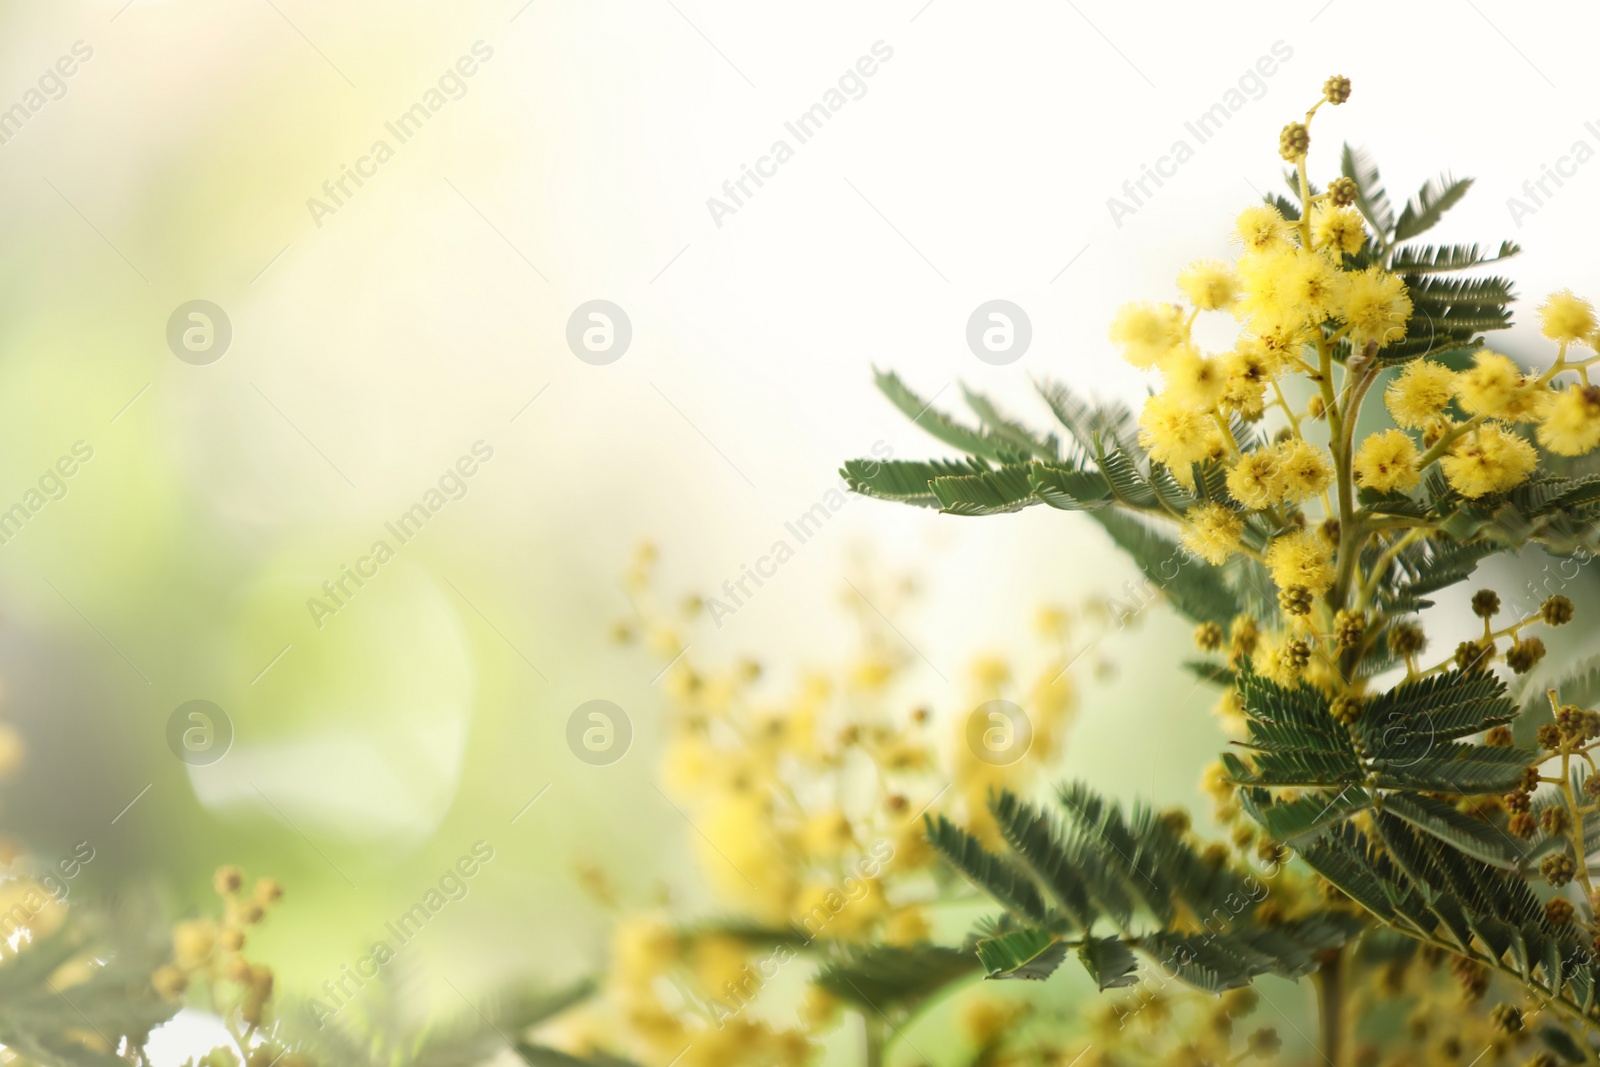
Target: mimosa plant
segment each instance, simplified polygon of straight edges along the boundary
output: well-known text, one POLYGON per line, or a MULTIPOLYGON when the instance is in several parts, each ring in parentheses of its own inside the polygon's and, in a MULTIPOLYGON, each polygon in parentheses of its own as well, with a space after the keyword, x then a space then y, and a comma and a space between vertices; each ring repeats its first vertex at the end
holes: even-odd
MULTIPOLYGON (((1535 369, 1487 348, 1484 334, 1511 325, 1512 283, 1481 271, 1519 249, 1419 243, 1471 184, 1441 177, 1395 213, 1372 165, 1346 147, 1340 172, 1319 187, 1309 157, 1313 116, 1349 99, 1349 80, 1333 77, 1306 116, 1281 131, 1292 193, 1246 209, 1236 221, 1237 259, 1195 263, 1177 277, 1185 302, 1128 305, 1112 321, 1110 339, 1157 387, 1139 412, 1085 402, 1055 383, 1038 387, 1066 434, 1037 433, 970 393, 976 426, 938 412, 892 373, 877 379, 891 401, 963 459, 846 463, 843 472, 857 492, 961 515, 996 515, 1041 503, 1094 518, 1197 627, 1198 673, 1223 687, 1222 708, 1238 731, 1209 784, 1236 839, 1326 888, 1260 904, 1242 857, 1195 849, 1184 828, 1137 807, 1129 816, 1078 786, 1064 786, 1054 812, 1002 789, 990 803, 1007 847, 995 850, 943 816, 930 819, 930 838, 946 858, 1004 908, 974 949, 990 977, 1044 978, 1075 954, 1103 988, 1138 981, 1154 966, 1203 991, 1237 989, 1263 973, 1310 977, 1319 990, 1321 1055, 1336 1067, 1363 1058, 1350 969, 1372 965, 1371 947, 1402 935, 1428 964, 1446 962, 1471 1000, 1502 974, 1539 1018, 1548 1057, 1595 1063, 1600 1032, 1600 926, 1589 861, 1600 827, 1597 691, 1586 669, 1549 671, 1541 631, 1568 623, 1579 609, 1559 592, 1515 614, 1489 589, 1470 597, 1482 629, 1452 648, 1429 650, 1427 630, 1449 624, 1429 599, 1468 580, 1481 560, 1532 546, 1586 560, 1600 517, 1600 479, 1583 462, 1600 442, 1600 390, 1589 378, 1600 344, 1594 307, 1569 291, 1550 295, 1537 310, 1550 355, 1535 369), (1201 314, 1238 323, 1230 351, 1203 352, 1191 332, 1201 314)), ((1489 1020, 1505 1040, 1483 1052, 1511 1056, 1524 1012, 1508 1003, 1489 1020)))

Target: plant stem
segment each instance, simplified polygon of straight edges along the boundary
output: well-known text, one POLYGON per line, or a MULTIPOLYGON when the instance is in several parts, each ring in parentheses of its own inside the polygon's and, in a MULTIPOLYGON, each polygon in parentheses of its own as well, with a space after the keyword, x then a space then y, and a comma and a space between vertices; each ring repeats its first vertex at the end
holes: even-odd
POLYGON ((883 1024, 881 1019, 863 1013, 864 1049, 864 1067, 883 1067, 885 1045, 883 1024))
POLYGON ((1356 605, 1358 609, 1364 609, 1372 603, 1382 579, 1398 554, 1416 541, 1428 535, 1432 530, 1428 527, 1415 527, 1396 540, 1380 554, 1367 581, 1362 588, 1356 605))
MULTIPOLYGON (((1570 769, 1572 750, 1568 742, 1564 740, 1561 749, 1560 789, 1570 815, 1569 834, 1573 849, 1573 856, 1577 863, 1577 873, 1584 891, 1585 902, 1594 901, 1594 888, 1589 874, 1584 829, 1584 811, 1573 788, 1570 769)), ((1556 689, 1547 689, 1547 696, 1550 702, 1553 716, 1559 714, 1559 699, 1556 689)))
POLYGON ((1318 1010, 1320 1025, 1320 1050, 1324 1058, 1335 1067, 1343 1067, 1342 1051, 1344 1028, 1343 954, 1341 950, 1332 950, 1324 956, 1322 964, 1312 977, 1318 996, 1318 1010))

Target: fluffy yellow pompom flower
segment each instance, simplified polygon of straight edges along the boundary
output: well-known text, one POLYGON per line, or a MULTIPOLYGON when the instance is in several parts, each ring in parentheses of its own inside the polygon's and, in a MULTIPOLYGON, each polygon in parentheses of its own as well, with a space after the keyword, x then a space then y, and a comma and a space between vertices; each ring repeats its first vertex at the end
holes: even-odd
POLYGON ((1422 429, 1438 420, 1454 394, 1455 372, 1438 362, 1422 359, 1407 364, 1403 370, 1386 389, 1385 402, 1390 414, 1400 426, 1413 429, 1422 429))
POLYGON ((1236 224, 1237 234, 1247 252, 1260 253, 1276 247, 1284 247, 1289 244, 1292 228, 1277 209, 1269 205, 1258 205, 1247 209, 1239 215, 1236 224))
POLYGON ((1326 592, 1332 585, 1335 575, 1329 548, 1315 532, 1302 529, 1282 535, 1273 541, 1267 551, 1265 562, 1274 581, 1281 590, 1294 586, 1304 586, 1317 597, 1326 592))
POLYGON ((1296 250, 1287 244, 1268 248, 1260 253, 1246 255, 1239 260, 1238 270, 1241 287, 1241 298, 1234 312, 1240 316, 1277 322, 1291 320, 1286 317, 1290 312, 1303 319, 1296 309, 1292 309, 1283 285, 1296 250))
POLYGON ((1243 520, 1229 508, 1215 503, 1205 503, 1189 509, 1185 516, 1185 525, 1180 538, 1183 545, 1196 555, 1210 563, 1218 565, 1224 563, 1239 549, 1244 529, 1243 520))
POLYGON ((1340 291, 1337 297, 1336 313, 1349 327, 1350 340, 1358 349, 1370 341, 1381 347, 1404 336, 1412 311, 1412 303, 1402 279, 1377 267, 1371 267, 1364 271, 1339 273, 1340 291))
POLYGON ((1307 316, 1310 322, 1318 323, 1330 316, 1335 310, 1336 298, 1342 288, 1341 275, 1326 258, 1316 253, 1297 249, 1284 258, 1280 268, 1283 272, 1279 282, 1279 295, 1291 306, 1307 316))
POLYGON ((1241 352, 1247 351, 1259 357, 1268 368, 1269 376, 1274 377, 1293 366, 1309 340, 1310 330, 1302 323, 1279 321, 1272 322, 1251 320, 1252 333, 1241 338, 1236 347, 1241 352))
POLYGON ((1264 450, 1245 454, 1229 472, 1226 479, 1227 489, 1234 499, 1247 508, 1254 510, 1260 510, 1274 505, 1284 499, 1278 458, 1272 451, 1264 450))
POLYGON ((1186 339, 1187 331, 1180 308, 1174 305, 1157 305, 1142 303, 1130 303, 1119 310, 1110 327, 1110 339, 1122 347, 1124 358, 1133 366, 1146 369, 1152 368, 1171 353, 1174 348, 1186 339))
POLYGON ((1485 424, 1463 438, 1439 462, 1451 486, 1469 499, 1511 489, 1525 480, 1537 464, 1537 454, 1528 442, 1492 423, 1485 424))
POLYGON ((1539 309, 1542 331, 1546 337, 1561 343, 1579 342, 1586 343, 1597 328, 1596 312, 1589 302, 1575 295, 1569 290, 1563 290, 1551 295, 1539 309))
POLYGON ((1368 436, 1361 445, 1354 460, 1353 468, 1356 479, 1363 486, 1381 492, 1409 492, 1420 483, 1419 454, 1410 436, 1402 430, 1390 430, 1368 436))
POLYGON ((1221 358, 1227 377, 1227 382, 1222 399, 1223 406, 1252 421, 1261 417, 1264 411, 1266 385, 1275 376, 1265 351, 1258 345, 1243 345, 1221 358))
POLYGON ((1147 400, 1139 418, 1140 442, 1149 452, 1152 459, 1165 465, 1186 484, 1190 484, 1192 464, 1220 455, 1223 447, 1218 428, 1212 419, 1163 393, 1152 396, 1147 400))
POLYGON ((1358 212, 1349 208, 1331 208, 1319 203, 1313 209, 1311 218, 1314 241, 1318 247, 1350 255, 1360 252, 1365 242, 1365 235, 1362 218, 1358 212))
POLYGON ((1537 432, 1538 442, 1553 453, 1570 456, 1587 454, 1600 444, 1600 387, 1573 385, 1554 394, 1537 432))
POLYGON ((1538 415, 1543 392, 1525 377, 1519 367, 1509 357, 1484 349, 1477 354, 1473 367, 1457 376, 1454 383, 1455 392, 1464 410, 1470 414, 1499 418, 1509 421, 1528 420, 1538 415))
POLYGON ((1230 266, 1218 260, 1200 260, 1193 263, 1178 276, 1177 283, 1196 308, 1203 310, 1223 310, 1231 307, 1237 300, 1240 283, 1238 277, 1230 266))
POLYGON ((1184 344, 1175 348, 1160 365, 1167 382, 1166 394, 1196 411, 1211 411, 1222 397, 1228 383, 1227 371, 1220 361, 1202 355, 1190 345, 1184 344))
POLYGON ((1278 468, 1278 482, 1282 498, 1291 503, 1299 503, 1324 491, 1332 481, 1335 473, 1331 458, 1326 451, 1302 440, 1290 440, 1284 442, 1275 449, 1278 468))

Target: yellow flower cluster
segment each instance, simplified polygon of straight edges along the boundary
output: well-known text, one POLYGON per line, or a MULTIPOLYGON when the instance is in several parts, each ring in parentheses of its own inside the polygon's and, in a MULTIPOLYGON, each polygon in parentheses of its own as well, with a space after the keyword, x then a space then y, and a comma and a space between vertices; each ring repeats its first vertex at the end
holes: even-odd
MULTIPOLYGON (((952 716, 942 744, 935 715, 906 692, 906 675, 919 658, 881 616, 916 591, 907 581, 873 587, 863 577, 843 597, 862 634, 861 649, 842 669, 804 671, 788 694, 769 697, 760 665, 747 661, 722 670, 702 670, 687 656, 675 658, 663 681, 673 704, 664 770, 668 788, 701 830, 703 870, 724 899, 766 922, 790 922, 811 912, 815 903, 857 870, 876 842, 893 848, 889 875, 871 880, 874 892, 829 923, 828 938, 863 938, 892 923, 914 930, 920 925, 877 891, 932 860, 917 817, 948 783, 954 783, 940 810, 953 799, 966 799, 969 816, 981 817, 990 788, 1020 782, 1056 754, 1074 701, 1071 679, 1063 675, 1072 621, 1063 610, 1042 611, 1036 627, 1048 649, 1042 663, 1025 679, 1005 660, 987 656, 973 663, 969 707, 1005 697, 1027 708, 1032 735, 1029 751, 1017 762, 1002 765, 978 759, 967 742, 967 715, 952 716), (842 800, 855 792, 847 784, 869 767, 878 781, 870 805, 842 800), (871 605, 857 590, 866 584, 871 605)), ((627 630, 654 635, 652 652, 671 660, 686 646, 684 628, 698 611, 693 597, 675 617, 649 597, 653 549, 636 556, 630 583, 639 617, 627 630)))
POLYGON ((1271 1062, 1277 1039, 1274 1029, 1250 1025, 1250 1017, 1258 1011, 1262 998, 1253 987, 1233 989, 1216 996, 1196 996, 1171 981, 1150 977, 1117 995, 1109 995, 1093 1003, 1086 1012, 1087 1022, 1083 1051, 1076 1056, 1065 1055, 1045 1063, 1075 1064, 1079 1067, 1119 1067, 1126 1064, 1190 1065, 1257 1062, 1253 1051, 1262 1050, 1262 1062, 1271 1062))
MULTIPOLYGON (((1573 345, 1600 351, 1600 331, 1592 304, 1567 290, 1551 295, 1539 310, 1544 335, 1559 346, 1554 364, 1543 372, 1525 370, 1505 355, 1487 350, 1478 351, 1470 367, 1459 372, 1426 358, 1407 365, 1385 390, 1385 403, 1399 426, 1421 432, 1430 452, 1418 460, 1437 458, 1451 486, 1465 497, 1475 498, 1513 488, 1527 479, 1537 467, 1537 453, 1527 439, 1512 429, 1517 423, 1532 423, 1536 441, 1551 453, 1567 456, 1585 455, 1600 445, 1600 389, 1590 384, 1587 370, 1599 357, 1573 358, 1573 345), (1452 400, 1465 419, 1451 414, 1452 400), (1577 380, 1562 380, 1569 371, 1577 380)), ((1363 472, 1364 480, 1381 489, 1388 483, 1401 490, 1410 486, 1379 467, 1376 451, 1371 470, 1363 472)), ((1392 453, 1386 465, 1393 467, 1392 453)))
POLYGON ((729 1063, 763 1064, 772 1067, 799 1067, 811 1057, 811 1045, 802 1031, 778 1028, 742 1010, 787 958, 772 955, 753 966, 751 946, 726 935, 684 936, 658 915, 628 917, 617 924, 612 941, 612 960, 606 994, 622 1025, 622 1032, 592 1016, 565 1040, 576 1055, 616 1052, 619 1037, 646 1062, 675 1061, 687 1067, 709 1067, 729 1063))
POLYGON ((1588 302, 1566 291, 1552 295, 1540 310, 1545 335, 1559 344, 1554 364, 1542 373, 1524 370, 1507 356, 1488 350, 1478 352, 1471 367, 1459 372, 1427 359, 1409 364, 1390 384, 1384 396, 1391 415, 1400 426, 1421 431, 1453 488, 1466 497, 1475 498, 1516 487, 1537 468, 1537 454, 1526 438, 1513 431, 1517 423, 1533 423, 1535 440, 1550 453, 1567 456, 1585 455, 1600 445, 1600 390, 1589 382, 1588 369, 1599 357, 1571 358, 1572 345, 1600 348, 1594 309, 1588 302), (1449 405, 1453 400, 1465 418, 1452 417, 1449 405), (1563 374, 1575 373, 1576 381, 1562 381, 1563 374))
POLYGON ((264 964, 250 962, 243 954, 248 929, 262 921, 268 911, 282 896, 282 886, 272 878, 259 878, 251 893, 242 893, 243 877, 237 867, 225 866, 216 870, 212 884, 223 902, 223 917, 187 920, 176 924, 173 933, 173 961, 157 969, 150 980, 158 993, 173 1001, 182 997, 196 976, 204 977, 215 1007, 218 988, 227 985, 236 989, 239 1016, 253 1031, 264 1024, 275 983, 273 971, 264 964))
POLYGON ((1185 303, 1134 303, 1120 309, 1109 334, 1130 365, 1159 374, 1161 387, 1148 398, 1139 416, 1140 443, 1185 486, 1194 490, 1195 465, 1214 461, 1225 468, 1226 500, 1212 493, 1186 514, 1181 542, 1198 558, 1220 565, 1241 551, 1258 556, 1282 591, 1298 586, 1320 596, 1333 585, 1338 536, 1334 493, 1342 463, 1351 487, 1387 494, 1412 492, 1434 462, 1457 493, 1472 499, 1514 488, 1536 471, 1538 457, 1530 436, 1551 453, 1579 456, 1600 446, 1600 389, 1588 381, 1588 368, 1599 356, 1576 359, 1573 346, 1600 347, 1600 323, 1591 304, 1567 291, 1553 294, 1539 310, 1544 334, 1560 346, 1554 364, 1544 373, 1525 370, 1503 354, 1480 350, 1470 367, 1459 372, 1431 359, 1414 359, 1392 375, 1382 395, 1397 427, 1355 441, 1352 432, 1362 396, 1376 378, 1383 349, 1406 337, 1414 306, 1402 277, 1370 263, 1384 251, 1353 205, 1357 188, 1345 178, 1315 195, 1306 179, 1307 126, 1286 127, 1281 147, 1300 172, 1304 217, 1291 220, 1269 203, 1247 208, 1235 222, 1235 238, 1243 248, 1235 261, 1201 260, 1182 271, 1177 281, 1185 303), (1229 314, 1237 323, 1231 350, 1203 352, 1194 330, 1201 313, 1229 314), (1263 549, 1246 548, 1252 514, 1262 517, 1258 529, 1280 531, 1263 549), (1291 376, 1312 387, 1310 400, 1293 403, 1305 387, 1288 388, 1291 376), (1275 408, 1281 425, 1269 435, 1258 428, 1275 408), (1319 518, 1305 514, 1312 502, 1321 504, 1319 518), (1532 435, 1519 433, 1517 424, 1532 424, 1532 435), (1325 421, 1327 434, 1312 432, 1325 421))
MULTIPOLYGON (((1246 514, 1267 513, 1280 526, 1287 510, 1325 497, 1336 475, 1332 454, 1302 432, 1302 424, 1320 413, 1322 396, 1304 411, 1292 406, 1280 383, 1285 375, 1304 372, 1315 381, 1322 372, 1314 362, 1319 341, 1326 347, 1347 338, 1354 349, 1377 348, 1404 336, 1412 305, 1402 280, 1377 268, 1351 269, 1345 259, 1362 249, 1367 238, 1359 212, 1314 198, 1311 218, 1297 227, 1270 204, 1249 208, 1237 219, 1236 234, 1244 249, 1234 264, 1203 260, 1188 267, 1177 280, 1189 306, 1136 304, 1122 308, 1111 326, 1111 337, 1131 364, 1160 372, 1163 388, 1148 399, 1140 416, 1140 442, 1186 486, 1193 487, 1193 465, 1209 460, 1224 463, 1231 505, 1212 500, 1189 511, 1183 535, 1184 546, 1209 563, 1222 564, 1243 547, 1246 514), (1227 312, 1240 324, 1232 350, 1203 354, 1193 340, 1193 327, 1201 312, 1227 312), (1289 425, 1274 442, 1262 442, 1245 426, 1260 422, 1270 408, 1280 408, 1289 425)), ((1272 546, 1266 562, 1282 586, 1298 583, 1319 592, 1331 585, 1330 546, 1303 531, 1272 546)), ((1402 486, 1415 472, 1404 451, 1392 445, 1368 463, 1390 486, 1402 486)))
MULTIPOLYGON (((1379 265, 1393 262, 1393 234, 1368 232, 1359 182, 1342 176, 1317 193, 1308 175, 1309 124, 1319 107, 1348 99, 1348 80, 1335 77, 1302 123, 1285 126, 1279 149, 1295 168, 1302 208, 1293 219, 1271 203, 1248 207, 1234 221, 1239 254, 1231 261, 1197 260, 1179 274, 1177 302, 1128 304, 1116 313, 1109 336, 1128 363, 1159 378, 1138 417, 1140 445, 1197 499, 1182 514, 1153 506, 1181 524, 1180 543, 1197 560, 1220 567, 1241 554, 1257 562, 1276 584, 1281 631, 1241 616, 1230 633, 1210 624, 1196 634, 1201 649, 1243 661, 1283 685, 1311 684, 1327 691, 1342 722, 1359 716, 1362 684, 1349 665, 1372 649, 1379 628, 1367 629, 1377 583, 1398 552, 1431 534, 1431 524, 1363 505, 1356 494, 1413 494, 1433 467, 1459 496, 1474 500, 1513 489, 1534 475, 1540 464, 1535 442, 1550 453, 1576 457, 1600 447, 1600 388, 1588 380, 1600 346, 1600 319, 1591 303, 1567 290, 1551 295, 1538 310, 1542 331, 1557 347, 1547 370, 1529 370, 1499 351, 1479 350, 1464 368, 1394 349, 1424 330, 1413 328, 1413 295, 1400 275, 1379 265), (1356 432, 1368 391, 1381 398, 1395 426, 1360 436, 1356 432), (1230 336, 1231 348, 1206 352, 1200 337, 1230 336), (1377 557, 1362 557, 1375 537, 1377 557)), ((1401 626, 1384 638, 1414 674, 1421 641, 1401 626)), ((1236 719, 1238 709, 1224 696, 1222 716, 1236 719)))
MULTIPOLYGON (((1193 487, 1193 465, 1211 459, 1225 464, 1227 490, 1238 510, 1215 501, 1191 510, 1183 537, 1184 545, 1207 562, 1222 564, 1242 547, 1245 513, 1262 512, 1282 520, 1282 509, 1325 498, 1336 472, 1330 451, 1302 434, 1302 423, 1319 414, 1321 396, 1306 411, 1292 408, 1280 383, 1284 375, 1302 371, 1316 381, 1324 372, 1312 361, 1318 349, 1346 339, 1355 351, 1379 348, 1404 336, 1412 305, 1401 278, 1376 268, 1354 269, 1345 260, 1364 246, 1366 235, 1359 212, 1314 197, 1310 218, 1297 227, 1270 204, 1249 208, 1238 218, 1235 231, 1244 251, 1233 265, 1207 260, 1190 265, 1178 279, 1190 306, 1134 304, 1120 310, 1110 332, 1130 364, 1160 372, 1164 387, 1147 401, 1140 417, 1141 443, 1185 485, 1193 487), (1200 312, 1230 312, 1240 325, 1231 351, 1203 354, 1191 333, 1200 312), (1272 408, 1281 408, 1289 426, 1274 443, 1261 443, 1240 424, 1256 423, 1272 408)), ((1329 546, 1303 532, 1274 547, 1266 561, 1281 585, 1300 584, 1321 592, 1330 584, 1329 546)), ((1367 465, 1388 487, 1406 486, 1416 471, 1405 450, 1392 441, 1386 449, 1375 447, 1367 465)))
MULTIPOLYGON (((615 936, 604 1004, 566 1036, 572 1050, 625 1052, 663 1063, 683 1053, 679 1067, 733 1063, 800 1064, 812 1054, 812 1040, 837 1022, 840 1005, 819 989, 812 988, 800 1010, 801 1030, 781 1027, 758 1001, 761 988, 782 968, 808 976, 815 963, 789 962, 830 942, 911 945, 928 941, 939 885, 929 877, 934 860, 920 817, 936 806, 993 843, 999 836, 986 807, 991 789, 1026 787, 1059 752, 1075 701, 1069 665, 1077 620, 1061 609, 1042 610, 1035 622, 1044 653, 1026 673, 1007 659, 989 656, 974 661, 961 713, 941 717, 917 700, 911 667, 922 662, 878 611, 892 615, 916 591, 912 583, 857 578, 844 601, 861 629, 860 649, 843 666, 802 671, 786 689, 750 660, 713 670, 689 656, 690 628, 705 609, 698 597, 663 606, 655 590, 656 552, 648 545, 639 549, 624 579, 636 616, 613 630, 623 643, 639 639, 669 665, 661 682, 670 700, 663 768, 665 790, 696 829, 689 837, 722 914, 749 925, 798 932, 803 944, 776 947, 698 924, 675 925, 657 908, 623 918, 615 936), (1000 698, 1025 707, 1030 727, 1026 752, 1009 762, 980 759, 969 742, 967 711, 1000 698)), ((616 898, 605 879, 590 872, 585 878, 608 901, 616 898)))

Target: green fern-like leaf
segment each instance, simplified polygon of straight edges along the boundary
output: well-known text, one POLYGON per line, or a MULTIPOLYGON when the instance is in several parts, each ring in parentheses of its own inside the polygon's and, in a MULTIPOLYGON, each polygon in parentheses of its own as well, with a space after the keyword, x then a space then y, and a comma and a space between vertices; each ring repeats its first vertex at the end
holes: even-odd
POLYGON ((844 959, 826 966, 816 975, 815 984, 842 1000, 872 1012, 920 1001, 979 970, 979 961, 973 953, 931 945, 912 946, 874 946, 849 952, 844 959))
POLYGON ((1408 755, 1397 759, 1374 758, 1372 765, 1379 787, 1405 790, 1465 795, 1509 792, 1520 782, 1524 769, 1535 758, 1531 752, 1516 748, 1498 748, 1447 742, 1434 745, 1424 757, 1416 758, 1408 755))
POLYGON ((1109 484, 1112 495, 1122 503, 1136 509, 1148 509, 1158 505, 1158 496, 1150 481, 1141 470, 1132 453, 1122 445, 1104 438, 1094 440, 1094 457, 1099 468, 1109 484))
POLYGON ((1457 541, 1431 538, 1408 546, 1397 555, 1384 582, 1380 602, 1387 612, 1408 613, 1430 605, 1427 595, 1463 581, 1470 577, 1482 560, 1503 550, 1502 546, 1487 540, 1457 541))
POLYGON ((1518 861, 1520 852, 1512 838, 1489 822, 1466 815, 1449 805, 1431 797, 1415 794, 1395 793, 1385 799, 1385 810, 1444 841, 1467 855, 1494 865, 1510 867, 1518 861))
POLYGON ((1463 198, 1473 183, 1472 179, 1455 180, 1448 175, 1443 175, 1426 184, 1402 211, 1395 225, 1394 238, 1397 243, 1407 241, 1430 229, 1439 222, 1443 214, 1463 198))
POLYGON ((1389 266, 1394 272, 1402 274, 1428 274, 1460 271, 1499 262, 1519 254, 1521 249, 1514 241, 1504 241, 1494 255, 1483 254, 1478 245, 1412 245, 1397 251, 1389 266))
POLYGON ((95 915, 89 923, 72 920, 56 931, 24 945, 0 965, 0 1044, 25 1060, 51 1067, 127 1067, 124 1059, 92 1047, 82 1036, 91 1033, 115 1043, 125 1036, 146 1034, 170 1018, 177 1008, 158 997, 150 986, 149 975, 160 960, 162 949, 131 939, 119 944, 99 931, 103 916, 95 915), (81 957, 88 951, 107 961, 87 979, 65 988, 55 982, 55 972, 69 961, 81 957))
POLYGON ((1397 762, 1427 756, 1439 742, 1454 741, 1512 721, 1517 713, 1502 682, 1492 673, 1451 671, 1414 681, 1405 682, 1371 701, 1357 725, 1357 732, 1374 758, 1397 762))
POLYGON ((1060 449, 1058 439, 1053 435, 1038 435, 1024 425, 1002 414, 993 402, 983 395, 975 392, 963 385, 962 390, 964 399, 986 429, 995 436, 1002 439, 1042 460, 1053 461, 1059 458, 1060 449))
POLYGON ((987 851, 978 840, 940 814, 926 819, 929 842, 950 862, 978 887, 1031 922, 1042 924, 1047 920, 1047 910, 1035 884, 998 857, 987 851))
POLYGON ((912 390, 894 373, 874 370, 876 385, 892 403, 917 426, 943 442, 969 454, 1000 462, 1022 462, 1032 457, 1029 452, 1008 441, 962 424, 932 406, 933 400, 926 400, 912 390))
POLYGON ((1100 990, 1130 986, 1137 982, 1137 959, 1132 950, 1116 936, 1102 938, 1087 938, 1078 949, 1078 956, 1083 965, 1100 990))
POLYGON ((1225 627, 1240 610, 1240 605, 1221 571, 1193 557, 1175 541, 1133 516, 1109 508, 1091 512, 1092 517, 1104 527, 1118 546, 1131 557, 1152 583, 1179 613, 1194 622, 1213 622, 1225 627))
POLYGON ((1132 905, 1126 891, 1118 881, 1106 877, 1104 869, 1088 862, 1081 852, 1070 848, 1051 819, 1038 809, 1021 801, 1011 792, 1003 791, 990 805, 1003 837, 1082 930, 1088 930, 1103 912, 1121 924, 1126 924, 1132 915, 1132 905))
POLYGON ((1131 412, 1119 405, 1094 405, 1078 397, 1063 384, 1047 381, 1035 381, 1035 387, 1059 422, 1068 432, 1076 446, 1086 455, 1092 455, 1097 439, 1110 440, 1125 449, 1133 449, 1137 440, 1136 426, 1131 412))
POLYGON ((1241 791, 1240 800, 1247 813, 1257 820, 1273 840, 1293 845, 1318 837, 1327 829, 1352 816, 1372 808, 1372 797, 1364 790, 1353 786, 1336 791, 1321 791, 1282 801, 1273 801, 1269 790, 1256 788, 1241 791))
POLYGON ((1017 979, 1040 980, 1048 978, 1059 966, 1070 946, 1044 931, 1032 928, 1025 928, 980 941, 976 944, 976 952, 990 979, 1017 979))
POLYGON ((1079 470, 1046 464, 1033 464, 1028 471, 1033 495, 1040 501, 1056 509, 1076 511, 1103 507, 1110 503, 1110 487, 1105 477, 1097 471, 1079 470))
POLYGON ((950 514, 974 516, 999 514, 1016 511, 1038 502, 1034 495, 1029 464, 1008 464, 998 469, 975 474, 937 478, 928 484, 942 510, 950 514))
POLYGON ((1364 152, 1354 149, 1347 144, 1343 149, 1341 160, 1341 173, 1356 183, 1357 191, 1356 206, 1376 234, 1386 238, 1390 235, 1395 225, 1392 210, 1381 181, 1377 167, 1364 152))
POLYGON ((972 475, 990 469, 980 460, 939 460, 917 461, 858 459, 845 462, 839 473, 851 491, 876 498, 933 508, 942 507, 940 499, 930 486, 937 479, 972 475))

